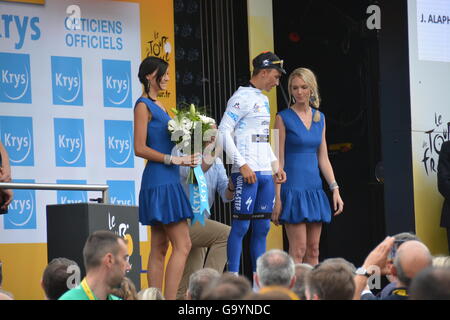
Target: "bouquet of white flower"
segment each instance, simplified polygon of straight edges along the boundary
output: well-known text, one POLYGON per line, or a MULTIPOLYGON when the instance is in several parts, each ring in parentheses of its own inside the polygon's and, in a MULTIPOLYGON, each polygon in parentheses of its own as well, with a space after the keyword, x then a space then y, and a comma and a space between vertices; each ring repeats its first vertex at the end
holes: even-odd
MULTIPOLYGON (((171 135, 171 140, 176 142, 178 149, 184 154, 189 154, 202 153, 202 145, 204 140, 209 141, 210 137, 215 135, 216 131, 214 128, 215 124, 215 120, 204 115, 197 111, 195 105, 191 104, 187 110, 179 110, 171 109, 176 116, 168 122, 168 129, 171 135)), ((204 225, 204 211, 209 213, 208 194, 206 180, 200 163, 196 168, 190 168, 187 180, 190 192, 190 201, 194 216, 191 222, 193 226, 197 221, 204 225)))
MULTIPOLYGON (((209 136, 216 133, 212 130, 216 123, 214 119, 200 113, 196 108, 194 104, 190 104, 189 108, 180 110, 172 109, 172 111, 176 116, 168 122, 168 129, 171 135, 171 140, 177 144, 177 148, 183 153, 186 154, 201 153, 202 149, 202 143, 205 136, 209 136)), ((195 175, 192 168, 188 176, 188 183, 193 183, 195 175)))

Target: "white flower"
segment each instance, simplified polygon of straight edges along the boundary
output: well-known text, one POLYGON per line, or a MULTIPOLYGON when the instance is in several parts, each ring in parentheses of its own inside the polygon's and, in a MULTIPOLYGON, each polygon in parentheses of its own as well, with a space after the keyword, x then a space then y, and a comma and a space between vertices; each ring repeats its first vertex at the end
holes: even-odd
POLYGON ((193 122, 190 120, 186 118, 183 118, 182 121, 183 130, 191 130, 193 127, 193 122))
POLYGON ((191 135, 189 131, 185 132, 183 132, 184 134, 183 133, 182 141, 190 141, 191 139, 191 135))
POLYGON ((215 124, 215 120, 214 119, 203 115, 199 115, 201 121, 205 124, 211 124, 209 125, 215 124))
POLYGON ((169 132, 170 131, 172 132, 175 131, 176 127, 176 121, 172 119, 173 120, 169 120, 168 125, 169 132))

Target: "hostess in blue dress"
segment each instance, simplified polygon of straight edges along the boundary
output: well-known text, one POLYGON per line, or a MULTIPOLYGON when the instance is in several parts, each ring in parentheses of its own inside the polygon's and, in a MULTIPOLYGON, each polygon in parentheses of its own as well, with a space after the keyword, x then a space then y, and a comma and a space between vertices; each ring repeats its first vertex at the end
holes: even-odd
MULTIPOLYGON (((285 223, 294 224, 306 222, 322 222, 329 223, 331 220, 331 210, 329 201, 322 187, 322 183, 318 163, 318 149, 321 143, 324 126, 324 117, 322 113, 320 115, 320 121, 316 122, 312 121, 311 126, 308 130, 296 112, 289 108, 278 113, 282 118, 286 129, 285 142, 284 169, 287 176, 287 182, 281 185, 281 192, 282 210, 279 219, 280 223, 285 223)), ((312 117, 314 117, 315 112, 321 112, 314 109, 312 117)))
MULTIPOLYGON (((166 165, 163 163, 151 161, 147 161, 142 178, 139 196, 139 221, 144 225, 168 224, 194 217, 190 204, 180 183, 179 167, 175 165, 166 165)), ((136 105, 140 102, 145 103, 152 116, 147 128, 147 136, 146 145, 151 148, 164 154, 171 154, 174 144, 170 139, 170 135, 168 131, 168 122, 171 117, 151 100, 142 97, 137 100, 136 105)))

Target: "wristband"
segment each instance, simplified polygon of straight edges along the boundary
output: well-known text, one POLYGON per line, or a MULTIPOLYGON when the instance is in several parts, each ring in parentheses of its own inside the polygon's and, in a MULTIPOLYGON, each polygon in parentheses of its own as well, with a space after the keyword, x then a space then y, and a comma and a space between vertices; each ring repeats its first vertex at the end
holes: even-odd
POLYGON ((329 188, 332 192, 334 189, 338 189, 339 187, 336 181, 332 182, 329 186, 329 188))
POLYGON ((171 165, 172 163, 172 156, 168 154, 165 154, 164 157, 164 164, 167 165, 171 165))

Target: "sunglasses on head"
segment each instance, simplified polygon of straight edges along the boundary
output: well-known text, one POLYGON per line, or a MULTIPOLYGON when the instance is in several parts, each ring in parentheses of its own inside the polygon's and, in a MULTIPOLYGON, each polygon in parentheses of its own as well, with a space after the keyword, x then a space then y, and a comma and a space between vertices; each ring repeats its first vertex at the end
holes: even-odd
POLYGON ((279 64, 282 69, 283 67, 284 61, 282 60, 271 61, 269 60, 265 60, 263 63, 263 65, 267 67, 268 66, 279 64))

